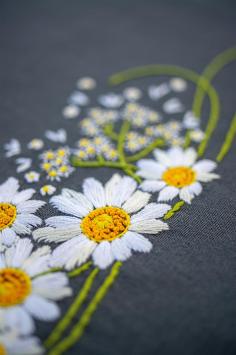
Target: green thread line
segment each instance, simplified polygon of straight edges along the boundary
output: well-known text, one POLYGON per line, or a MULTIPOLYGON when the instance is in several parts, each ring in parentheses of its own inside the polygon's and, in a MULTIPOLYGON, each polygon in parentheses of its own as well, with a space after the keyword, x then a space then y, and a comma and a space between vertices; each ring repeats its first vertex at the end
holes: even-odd
MULTIPOLYGON (((207 78, 209 82, 216 76, 219 71, 223 69, 223 67, 227 65, 231 62, 235 60, 236 60, 236 48, 230 48, 216 56, 205 69, 202 74, 203 77, 207 78)), ((198 116, 200 116, 201 112, 201 107, 202 107, 205 96, 204 92, 200 86, 198 86, 195 93, 193 105, 193 109, 194 113, 198 116)))
POLYGON ((90 261, 77 268, 72 271, 67 273, 68 276, 72 278, 73 277, 79 276, 82 272, 86 271, 91 267, 92 263, 91 261, 90 261))
POLYGON ((130 162, 134 162, 146 156, 152 152, 155 148, 162 146, 164 146, 165 143, 163 139, 158 138, 153 142, 148 145, 148 146, 138 153, 132 156, 126 158, 126 161, 130 162))
POLYGON ((56 345, 49 353, 49 355, 59 355, 64 353, 76 343, 80 339, 83 334, 85 329, 89 323, 98 306, 106 295, 119 273, 122 262, 116 262, 113 266, 109 275, 105 279, 103 283, 96 292, 94 296, 82 314, 79 321, 77 323, 72 329, 69 335, 56 345))
POLYGON ((214 131, 217 126, 219 116, 219 112, 220 108, 218 95, 208 80, 204 77, 191 70, 182 67, 166 65, 151 65, 131 69, 112 75, 109 79, 109 83, 112 85, 118 85, 127 81, 137 79, 143 77, 161 75, 178 76, 182 77, 187 80, 193 82, 197 86, 198 86, 208 95, 210 102, 210 114, 207 125, 205 133, 205 138, 201 143, 198 150, 198 155, 201 156, 203 155, 214 131))
POLYGON ((89 274, 89 275, 84 283, 84 284, 74 301, 62 319, 58 322, 56 326, 48 338, 45 342, 45 347, 48 348, 52 347, 61 337, 61 336, 66 329, 70 324, 72 320, 78 312, 86 299, 96 277, 100 269, 96 268, 89 274))
POLYGON ((236 112, 231 121, 231 124, 229 129, 226 135, 225 139, 218 155, 217 156, 216 160, 219 162, 221 162, 229 151, 232 145, 234 139, 236 135, 236 112))
POLYGON ((170 218, 177 212, 178 212, 185 203, 185 202, 181 200, 179 201, 167 212, 163 218, 164 220, 168 220, 170 218))

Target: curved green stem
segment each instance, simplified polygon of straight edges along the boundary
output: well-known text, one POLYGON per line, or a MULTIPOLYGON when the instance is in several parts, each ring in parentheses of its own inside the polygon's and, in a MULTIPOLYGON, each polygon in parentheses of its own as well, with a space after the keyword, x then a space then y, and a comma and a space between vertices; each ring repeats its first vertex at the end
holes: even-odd
POLYGON ((227 133, 224 141, 219 153, 218 154, 216 159, 218 162, 222 161, 226 154, 227 154, 231 147, 236 135, 236 112, 231 121, 231 124, 229 129, 227 133))
POLYGON ((128 131, 130 126, 130 122, 127 120, 125 120, 122 125, 121 128, 120 132, 118 136, 118 140, 117 149, 119 156, 120 162, 124 164, 126 163, 124 152, 124 144, 126 136, 126 134, 128 131))
POLYGON ((126 157, 126 161, 129 162, 134 162, 146 156, 152 152, 155 148, 162 146, 164 146, 165 143, 163 139, 157 138, 159 139, 157 139, 151 143, 145 148, 136 154, 131 156, 126 157))

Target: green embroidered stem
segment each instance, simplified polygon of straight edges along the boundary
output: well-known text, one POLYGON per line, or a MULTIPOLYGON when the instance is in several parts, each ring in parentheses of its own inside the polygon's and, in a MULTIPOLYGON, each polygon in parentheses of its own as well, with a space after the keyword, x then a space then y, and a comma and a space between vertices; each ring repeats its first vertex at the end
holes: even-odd
POLYGON ((185 202, 181 200, 182 201, 177 202, 165 215, 163 219, 166 220, 167 220, 173 216, 176 212, 178 212, 185 203, 185 202))
POLYGON ((105 126, 104 129, 104 133, 113 140, 116 141, 118 140, 118 135, 117 133, 113 131, 113 125, 111 124, 109 124, 105 126))
POLYGON ((219 162, 223 160, 223 159, 230 149, 234 139, 236 135, 236 114, 235 114, 231 122, 230 128, 229 129, 226 135, 225 139, 218 155, 217 156, 216 160, 219 162))
POLYGON ((46 275, 52 273, 63 271, 63 270, 62 268, 54 267, 56 268, 52 268, 44 272, 42 272, 32 277, 32 279, 38 278, 38 277, 46 275))
POLYGON ((210 113, 204 139, 199 146, 198 151, 198 155, 201 156, 203 155, 205 151, 209 141, 216 127, 218 122, 219 112, 219 101, 218 96, 215 90, 206 78, 198 75, 198 74, 191 70, 176 66, 160 65, 151 65, 149 66, 139 67, 131 69, 112 75, 109 79, 109 83, 112 85, 118 85, 124 82, 131 80, 149 76, 163 75, 176 76, 184 77, 183 78, 192 82, 198 86, 208 95, 210 102, 210 113))
POLYGON ((111 286, 114 282, 119 273, 122 262, 116 262, 113 266, 110 273, 106 278, 102 285, 99 288, 85 310, 82 314, 78 323, 74 326, 69 335, 55 346, 49 353, 49 355, 59 355, 67 352, 69 348, 71 348, 82 336, 85 329, 90 322, 92 316, 103 299, 109 290, 111 286))
MULTIPOLYGON (((211 62, 205 69, 202 74, 202 76, 208 79, 208 81, 212 81, 212 80, 221 69, 226 65, 235 60, 236 60, 236 48, 230 48, 216 56, 211 62)), ((202 86, 197 86, 196 92, 194 98, 193 107, 193 111, 196 115, 198 118, 201 114, 201 109, 202 107, 205 94, 201 87, 202 86)))
POLYGON ((72 271, 67 273, 68 276, 70 277, 74 277, 78 276, 83 272, 87 270, 91 267, 92 263, 91 261, 90 261, 77 268, 72 271))
POLYGON ((150 144, 145 148, 136 154, 131 156, 126 157, 126 161, 129 162, 134 162, 146 156, 152 152, 155 148, 162 146, 164 146, 165 143, 163 139, 158 138, 150 144))
POLYGON ((45 347, 48 348, 52 347, 61 337, 62 334, 70 324, 72 320, 78 312, 85 300, 93 284, 94 280, 97 275, 100 269, 96 268, 90 274, 87 278, 82 288, 79 292, 77 296, 72 304, 64 316, 58 323, 48 338, 45 342, 45 347))
POLYGON ((117 152, 118 150, 119 158, 121 163, 126 164, 126 162, 124 154, 124 142, 126 137, 126 133, 128 132, 130 126, 130 122, 126 120, 125 120, 122 125, 119 136, 118 137, 117 152))

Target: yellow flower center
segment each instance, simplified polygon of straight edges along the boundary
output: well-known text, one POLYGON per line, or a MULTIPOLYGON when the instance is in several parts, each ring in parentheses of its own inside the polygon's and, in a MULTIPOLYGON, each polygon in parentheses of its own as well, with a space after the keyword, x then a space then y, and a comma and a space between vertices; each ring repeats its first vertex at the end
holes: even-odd
POLYGON ((2 346, 4 345, 0 343, 0 355, 7 355, 7 352, 4 346, 2 346))
POLYGON ((195 181, 196 177, 196 175, 195 171, 188 167, 182 166, 177 166, 179 167, 175 167, 167 169, 163 174, 162 178, 167 184, 168 185, 173 186, 179 188, 190 185, 191 184, 195 181))
POLYGON ((16 218, 17 210, 15 206, 9 203, 0 203, 0 231, 12 225, 16 218))
POLYGON ((31 280, 29 276, 23 271, 18 269, 12 268, 5 268, 0 270, 0 307, 5 307, 14 306, 23 302, 28 295, 30 294, 31 290, 31 280))
POLYGON ((84 217, 81 223, 81 228, 84 234, 92 240, 96 242, 111 241, 115 239, 120 237, 127 231, 130 224, 130 217, 122 208, 112 207, 108 207, 98 208, 89 213, 86 217, 84 217))

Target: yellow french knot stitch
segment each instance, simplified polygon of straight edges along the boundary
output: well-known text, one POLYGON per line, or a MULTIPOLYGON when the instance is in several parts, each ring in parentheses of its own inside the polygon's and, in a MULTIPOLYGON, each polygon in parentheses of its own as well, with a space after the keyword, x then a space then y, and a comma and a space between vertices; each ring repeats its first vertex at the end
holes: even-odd
POLYGON ((81 223, 81 228, 83 232, 87 237, 96 242, 111 241, 115 239, 120 237, 127 231, 130 224, 130 217, 123 209, 115 207, 107 206, 109 207, 98 208, 89 213, 86 217, 84 217, 81 223))
POLYGON ((9 203, 0 203, 0 231, 12 225, 16 218, 17 210, 15 206, 9 203))
POLYGON ((173 186, 179 188, 190 185, 196 180, 196 172, 192 169, 189 167, 182 166, 178 166, 176 167, 170 168, 166 170, 163 174, 162 178, 167 184, 168 185, 173 186))
POLYGON ((7 353, 5 348, 0 342, 0 355, 7 355, 7 353))
POLYGON ((23 271, 18 269, 12 268, 5 268, 0 270, 0 307, 7 307, 16 305, 22 303, 25 299, 31 292, 32 285, 31 284, 31 280, 29 276, 23 271))

